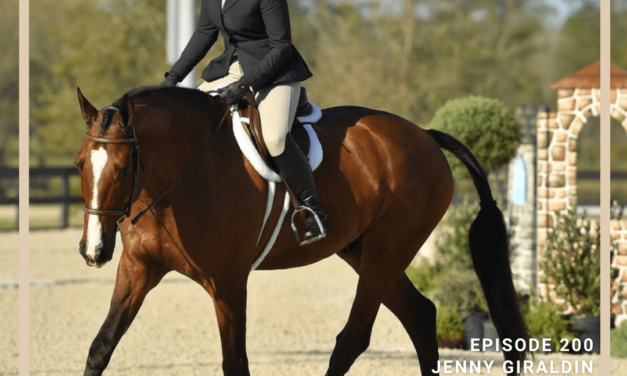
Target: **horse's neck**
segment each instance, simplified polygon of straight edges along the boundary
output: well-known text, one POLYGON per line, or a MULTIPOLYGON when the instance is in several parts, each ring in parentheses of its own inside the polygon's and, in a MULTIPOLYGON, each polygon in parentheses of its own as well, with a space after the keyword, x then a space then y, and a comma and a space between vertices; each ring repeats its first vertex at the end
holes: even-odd
MULTIPOLYGON (((144 170, 140 171, 140 183, 144 194, 149 199, 153 199, 180 174, 187 175, 176 185, 183 185, 204 179, 219 181, 227 176, 240 176, 245 167, 239 150, 236 145, 228 119, 224 118, 226 109, 215 106, 215 108, 193 108, 182 106, 170 109, 164 108, 145 109, 141 119, 145 121, 137 125, 138 140, 143 159, 144 170)), ((217 189, 218 185, 211 184, 211 189, 217 189)))

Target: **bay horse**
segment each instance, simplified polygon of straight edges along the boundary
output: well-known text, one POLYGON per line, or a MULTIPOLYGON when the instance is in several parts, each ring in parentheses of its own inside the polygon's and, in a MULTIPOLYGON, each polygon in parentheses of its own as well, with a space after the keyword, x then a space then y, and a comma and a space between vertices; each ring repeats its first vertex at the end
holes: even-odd
MULTIPOLYGON (((213 299, 222 345, 224 375, 249 375, 246 342, 247 281, 253 264, 262 251, 256 237, 263 223, 268 186, 239 150, 230 126, 229 106, 220 99, 194 89, 150 87, 131 90, 110 106, 99 111, 78 91, 80 107, 88 129, 75 161, 81 175, 81 193, 85 203, 84 228, 79 250, 89 266, 101 267, 112 259, 118 226, 123 235, 123 245, 110 310, 89 351, 84 375, 101 375, 109 363, 113 351, 138 312, 147 293, 170 271, 177 271, 201 285, 213 299)), ((345 375, 358 356, 366 350, 381 302, 399 319, 413 342, 423 376, 436 373, 438 358, 435 305, 415 288, 404 272, 448 208, 453 194, 453 178, 442 148, 464 161, 480 196, 480 210, 469 231, 470 253, 500 339, 528 339, 526 328, 520 312, 509 263, 508 239, 503 217, 492 196, 485 173, 470 151, 456 139, 440 131, 424 130, 409 121, 388 113, 359 107, 337 107, 324 110, 319 124, 325 158, 315 174, 319 193, 329 215, 332 231, 327 238, 300 248, 288 223, 283 223, 273 248, 257 269, 270 270, 305 266, 337 254, 359 274, 356 295, 346 325, 337 337, 326 374, 330 376, 345 375)), ((514 350, 504 353, 506 360, 524 361, 526 352, 514 350)))

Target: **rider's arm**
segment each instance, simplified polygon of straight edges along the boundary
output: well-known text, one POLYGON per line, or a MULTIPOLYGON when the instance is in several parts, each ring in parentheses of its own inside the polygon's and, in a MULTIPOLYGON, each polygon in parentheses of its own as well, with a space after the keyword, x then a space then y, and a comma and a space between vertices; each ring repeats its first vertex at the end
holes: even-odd
POLYGON ((245 76, 246 80, 256 92, 290 59, 292 53, 291 32, 287 0, 261 0, 260 5, 262 16, 269 39, 269 45, 270 49, 267 55, 254 67, 247 72, 245 76))
POLYGON ((191 71, 204 57, 217 39, 219 32, 216 26, 212 24, 209 18, 208 10, 206 5, 208 1, 202 1, 199 21, 197 27, 188 43, 177 62, 174 65, 171 70, 179 76, 181 80, 187 76, 191 71))

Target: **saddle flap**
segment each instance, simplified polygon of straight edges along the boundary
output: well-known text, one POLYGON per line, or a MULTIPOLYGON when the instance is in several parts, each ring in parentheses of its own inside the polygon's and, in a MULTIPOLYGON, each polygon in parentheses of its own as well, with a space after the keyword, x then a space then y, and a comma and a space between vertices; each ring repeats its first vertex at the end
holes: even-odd
POLYGON ((250 92, 245 95, 244 99, 247 104, 246 108, 239 111, 241 116, 249 119, 249 123, 243 122, 244 129, 249 136, 253 141, 262 158, 266 164, 269 164, 276 172, 276 167, 271 158, 263 137, 260 118, 254 95, 250 92))
MULTIPOLYGON (((247 93, 244 97, 247 107, 239 110, 241 116, 249 119, 249 123, 242 122, 244 129, 248 135, 253 141, 263 160, 273 171, 278 172, 278 169, 270 155, 264 140, 261 125, 261 121, 255 99, 253 93, 247 93)), ((309 136, 302 123, 295 118, 290 132, 295 142, 304 154, 308 155, 310 144, 309 136)))

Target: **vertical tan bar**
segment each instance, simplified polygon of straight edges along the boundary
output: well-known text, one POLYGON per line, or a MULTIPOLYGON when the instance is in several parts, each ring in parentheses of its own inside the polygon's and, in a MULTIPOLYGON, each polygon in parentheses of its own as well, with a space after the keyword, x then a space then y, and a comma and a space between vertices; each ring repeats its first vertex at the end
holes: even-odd
POLYGON ((19 253, 19 376, 29 376, 29 253, 28 248, 29 228, 29 95, 29 0, 19 0, 19 7, 19 253))
POLYGON ((601 173, 600 189, 601 215, 600 219, 601 227, 601 314, 601 338, 600 375, 609 376, 611 371, 610 364, 610 246, 610 166, 610 57, 610 0, 601 0, 601 36, 601 54, 600 58, 601 62, 601 153, 600 157, 601 173))

